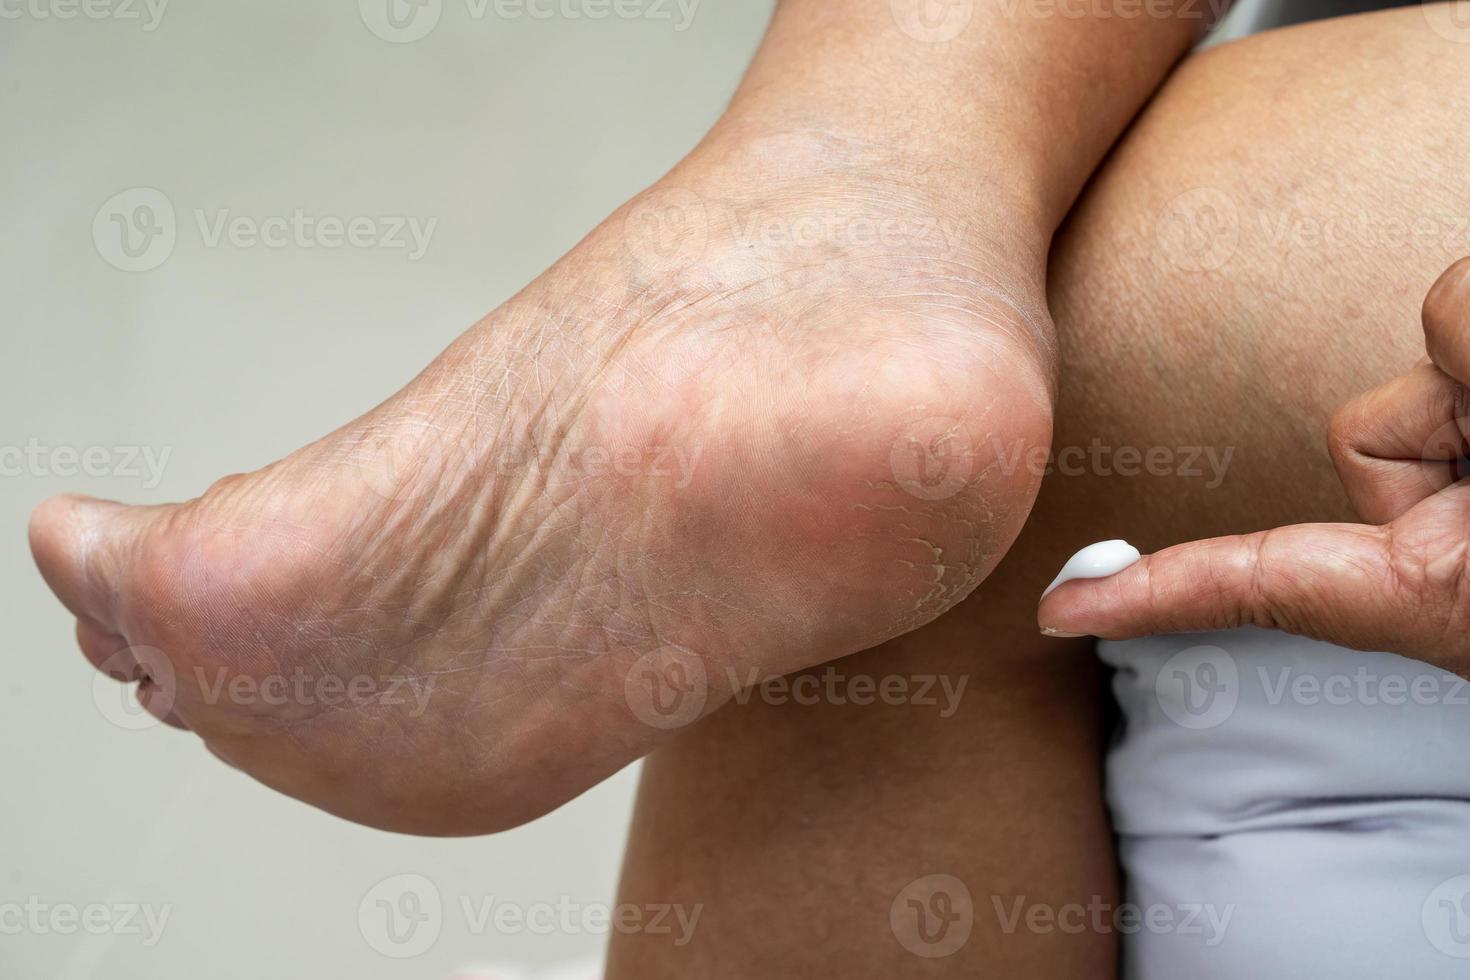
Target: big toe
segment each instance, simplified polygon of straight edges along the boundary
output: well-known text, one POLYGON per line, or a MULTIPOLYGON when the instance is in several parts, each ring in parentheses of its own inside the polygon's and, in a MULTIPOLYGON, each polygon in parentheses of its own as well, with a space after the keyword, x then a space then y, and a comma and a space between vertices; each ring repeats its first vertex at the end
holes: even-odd
POLYGON ((78 495, 63 495, 47 499, 36 508, 30 519, 29 536, 32 552, 42 576, 61 602, 77 617, 105 630, 117 630, 117 597, 124 584, 139 539, 153 508, 135 507, 78 495))

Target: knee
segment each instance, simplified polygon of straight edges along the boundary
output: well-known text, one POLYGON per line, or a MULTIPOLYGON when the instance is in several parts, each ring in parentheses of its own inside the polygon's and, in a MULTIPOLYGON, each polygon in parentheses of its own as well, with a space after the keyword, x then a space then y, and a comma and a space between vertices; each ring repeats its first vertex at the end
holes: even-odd
MULTIPOLYGON (((1327 421, 1348 399, 1407 369, 1422 356, 1421 305, 1428 288, 1450 263, 1470 251, 1470 206, 1461 161, 1470 156, 1470 132, 1456 122, 1470 106, 1470 93, 1456 82, 1470 66, 1470 45, 1447 45, 1417 9, 1310 24, 1229 44, 1187 61, 1156 97, 1076 207, 1054 250, 1049 293, 1062 350, 1063 394, 1058 410, 1056 445, 1104 443, 1166 448, 1188 446, 1234 449, 1228 483, 1216 494, 1196 483, 1139 481, 1134 503, 1165 490, 1190 520, 1175 530, 1219 532, 1306 519, 1349 518, 1326 447, 1327 421)), ((1433 299, 1426 323, 1443 319, 1433 299)))

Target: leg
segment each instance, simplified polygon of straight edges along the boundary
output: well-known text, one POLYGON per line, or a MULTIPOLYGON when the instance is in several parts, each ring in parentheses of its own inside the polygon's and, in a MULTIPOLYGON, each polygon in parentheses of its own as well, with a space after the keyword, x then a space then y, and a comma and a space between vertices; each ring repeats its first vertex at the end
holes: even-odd
POLYGON ((1078 934, 1008 927, 1014 906, 1115 901, 1109 839, 1096 784, 1101 747, 1097 680, 1086 643, 1039 639, 1032 622, 1039 592, 1073 549, 1115 535, 1149 549, 1188 538, 1351 516, 1322 443, 1327 420, 1342 401, 1409 366, 1423 353, 1417 311, 1428 286, 1452 259, 1470 250, 1470 195, 1462 181, 1470 139, 1460 122, 1470 102, 1461 82, 1470 66, 1470 45, 1452 43, 1415 9, 1299 27, 1225 46, 1186 63, 1142 118, 1090 190, 1054 251, 1052 301, 1065 352, 1055 445, 1058 464, 1021 539, 993 577, 960 609, 924 630, 837 665, 851 675, 963 674, 972 678, 959 712, 942 723, 909 706, 866 711, 832 704, 732 707, 650 759, 628 856, 622 900, 705 903, 695 941, 678 949, 653 937, 618 937, 611 977, 710 976, 1102 976, 1112 967, 1115 936, 1089 928, 1078 934), (974 927, 965 945, 948 958, 915 958, 889 918, 907 883, 940 872, 966 883, 974 927))
POLYGON ((759 55, 719 123, 690 155, 376 410, 267 470, 224 482, 187 505, 140 511, 63 498, 37 510, 31 543, 47 580, 78 617, 82 645, 94 660, 148 676, 141 690, 152 713, 194 730, 212 749, 269 785, 359 822, 423 833, 480 833, 516 825, 560 804, 662 742, 670 707, 689 721, 732 697, 721 678, 802 669, 879 644, 938 618, 987 577, 1018 534, 1040 481, 977 453, 963 461, 982 475, 952 487, 927 482, 926 451, 964 431, 1003 431, 1023 444, 1051 437, 1055 333, 1045 306, 1046 243, 1087 172, 1198 28, 1203 11, 1162 10, 1163 16, 1059 18, 1042 25, 993 0, 936 20, 928 0, 908 14, 872 0, 780 2, 759 55), (697 697, 648 704, 647 679, 684 674, 697 697), (229 697, 236 679, 248 691, 290 689, 284 705, 229 697), (1035 138, 1038 117, 1068 134, 1065 154, 1035 138), (337 711, 294 693, 327 687, 337 711), (422 704, 401 700, 403 681, 417 684, 422 704), (914 98, 922 92, 964 93, 948 101, 914 98))
POLYGON ((356 821, 407 832, 474 835, 518 825, 559 805, 647 752, 670 728, 642 685, 646 676, 699 670, 707 685, 674 707, 687 721, 732 695, 719 681, 755 669, 787 673, 894 637, 945 612, 991 570, 1020 528, 1039 479, 998 471, 942 494, 905 474, 894 450, 937 438, 947 424, 1002 428, 1031 443, 1050 438, 1051 328, 1044 301, 1045 240, 984 228, 969 176, 950 166, 955 193, 920 188, 886 143, 764 131, 739 120, 722 125, 662 183, 615 214, 545 274, 463 336, 404 389, 363 417, 262 471, 220 481, 195 502, 143 509, 61 497, 37 509, 30 539, 44 576, 78 618, 80 643, 94 662, 145 680, 139 691, 151 713, 196 732, 212 750, 268 785, 356 821), (770 158, 784 163, 778 189, 762 177, 770 158))

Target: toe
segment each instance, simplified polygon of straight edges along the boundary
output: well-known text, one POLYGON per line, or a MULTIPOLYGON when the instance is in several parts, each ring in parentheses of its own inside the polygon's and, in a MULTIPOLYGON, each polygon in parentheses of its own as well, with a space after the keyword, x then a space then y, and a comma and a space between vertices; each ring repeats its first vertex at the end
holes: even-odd
POLYGON ((116 680, 126 682, 137 680, 138 662, 125 637, 98 626, 89 619, 78 618, 76 633, 78 644, 88 661, 99 670, 116 680))
POLYGON ((159 721, 171 727, 185 731, 192 730, 175 709, 176 690, 172 683, 160 684, 146 677, 140 682, 136 693, 139 703, 145 711, 159 721))
POLYGON ((41 574, 54 593, 74 615, 105 635, 117 629, 116 601, 140 527, 142 509, 76 495, 64 495, 45 500, 31 515, 29 534, 31 549, 41 574))

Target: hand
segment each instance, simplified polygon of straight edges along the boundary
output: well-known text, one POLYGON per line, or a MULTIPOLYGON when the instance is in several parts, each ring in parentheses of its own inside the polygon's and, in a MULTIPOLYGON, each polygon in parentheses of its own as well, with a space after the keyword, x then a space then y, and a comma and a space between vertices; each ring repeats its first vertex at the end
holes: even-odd
POLYGON ((1470 424, 1470 267, 1469 258, 1454 265, 1429 291, 1423 318, 1429 357, 1412 371, 1355 400, 1333 419, 1329 439, 1333 459, 1355 508, 1368 525, 1302 525, 1181 545, 1155 554, 1111 578, 1069 583, 1041 602, 1038 622, 1051 635, 1092 635, 1115 639, 1176 632, 1220 630, 1248 623, 1321 639, 1349 648, 1398 652, 1462 673, 1470 670, 1470 486, 1464 463, 1470 424))

